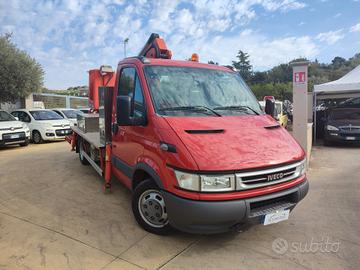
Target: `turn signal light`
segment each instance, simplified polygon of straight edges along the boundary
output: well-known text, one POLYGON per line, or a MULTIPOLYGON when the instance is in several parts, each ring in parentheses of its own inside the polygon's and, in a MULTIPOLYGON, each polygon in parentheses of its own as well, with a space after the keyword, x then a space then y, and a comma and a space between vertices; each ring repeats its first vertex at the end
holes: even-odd
POLYGON ((193 53, 191 57, 191 61, 198 62, 199 62, 199 57, 197 53, 193 53))

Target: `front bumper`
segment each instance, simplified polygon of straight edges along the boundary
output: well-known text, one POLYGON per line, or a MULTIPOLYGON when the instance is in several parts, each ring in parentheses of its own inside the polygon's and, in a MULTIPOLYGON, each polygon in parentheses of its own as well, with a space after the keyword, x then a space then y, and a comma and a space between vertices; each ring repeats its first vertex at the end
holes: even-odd
POLYGON ((326 130, 325 133, 325 138, 327 141, 340 142, 360 142, 360 133, 358 132, 352 132, 336 131, 332 131, 326 130))
POLYGON ((72 132, 72 130, 68 128, 66 129, 62 129, 50 130, 46 130, 44 134, 42 134, 43 139, 47 141, 64 140, 66 136, 71 134, 72 132))
POLYGON ((0 146, 4 146, 8 145, 19 144, 24 143, 28 141, 30 137, 29 133, 28 133, 21 131, 22 132, 5 133, 1 135, 0 136, 0 146))
POLYGON ((200 201, 185 199, 168 192, 163 191, 170 224, 174 227, 182 231, 192 233, 209 234, 225 232, 244 224, 253 223, 261 223, 265 213, 269 210, 273 212, 276 206, 286 206, 285 209, 293 209, 297 203, 305 197, 309 188, 309 184, 306 178, 301 184, 292 188, 275 193, 256 197, 238 200, 224 201, 200 201))

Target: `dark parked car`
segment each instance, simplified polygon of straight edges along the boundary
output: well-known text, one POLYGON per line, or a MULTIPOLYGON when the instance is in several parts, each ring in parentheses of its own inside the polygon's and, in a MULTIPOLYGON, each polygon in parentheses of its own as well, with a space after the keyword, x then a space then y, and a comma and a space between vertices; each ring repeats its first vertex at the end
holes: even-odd
POLYGON ((358 98, 351 98, 344 101, 340 103, 338 107, 345 107, 360 108, 360 97, 356 97, 358 98))
POLYGON ((325 125, 325 136, 324 140, 325 144, 329 144, 332 142, 360 142, 360 108, 336 108, 331 110, 328 116, 327 121, 325 125))

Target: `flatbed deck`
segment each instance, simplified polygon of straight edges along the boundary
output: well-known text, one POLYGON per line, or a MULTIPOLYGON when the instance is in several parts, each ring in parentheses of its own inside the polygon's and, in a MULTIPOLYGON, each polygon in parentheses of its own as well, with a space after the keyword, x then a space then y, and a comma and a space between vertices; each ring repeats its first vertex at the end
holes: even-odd
POLYGON ((88 132, 86 133, 82 131, 82 130, 75 126, 70 128, 81 137, 85 139, 88 142, 95 147, 99 149, 105 147, 105 145, 100 142, 100 133, 98 132, 88 132))

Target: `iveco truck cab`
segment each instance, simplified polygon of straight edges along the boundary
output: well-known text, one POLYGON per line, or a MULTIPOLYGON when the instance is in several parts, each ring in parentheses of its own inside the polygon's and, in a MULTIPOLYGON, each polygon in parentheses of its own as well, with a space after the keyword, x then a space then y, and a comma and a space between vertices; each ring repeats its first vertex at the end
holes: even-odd
POLYGON ((288 219, 291 211, 307 194, 309 185, 305 174, 306 164, 304 151, 294 138, 270 116, 262 111, 257 100, 237 71, 227 67, 200 63, 196 61, 173 61, 162 39, 153 34, 138 57, 127 58, 119 62, 116 72, 100 68, 96 76, 90 78, 91 91, 98 93, 99 104, 93 109, 100 112, 80 118, 77 126, 72 127, 73 133, 68 139, 83 165, 91 164, 104 180, 104 191, 110 191, 112 175, 132 191, 132 211, 137 222, 147 231, 158 234, 166 234, 174 228, 187 232, 204 234, 219 233, 240 228, 245 225, 254 223, 268 225, 288 219), (94 83, 101 75, 107 78, 94 83), (94 129, 94 123, 98 123, 99 129, 94 129))

